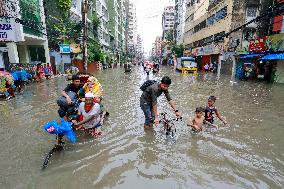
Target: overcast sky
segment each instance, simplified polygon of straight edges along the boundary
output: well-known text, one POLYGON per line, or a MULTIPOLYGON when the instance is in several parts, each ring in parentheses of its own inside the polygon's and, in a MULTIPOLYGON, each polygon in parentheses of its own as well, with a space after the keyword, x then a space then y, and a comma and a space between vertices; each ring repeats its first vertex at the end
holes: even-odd
POLYGON ((154 43, 156 36, 161 36, 162 34, 162 14, 165 6, 174 5, 174 0, 131 0, 135 5, 136 6, 137 22, 137 33, 141 35, 143 42, 144 51, 148 52, 150 51, 152 47, 152 43, 154 43))

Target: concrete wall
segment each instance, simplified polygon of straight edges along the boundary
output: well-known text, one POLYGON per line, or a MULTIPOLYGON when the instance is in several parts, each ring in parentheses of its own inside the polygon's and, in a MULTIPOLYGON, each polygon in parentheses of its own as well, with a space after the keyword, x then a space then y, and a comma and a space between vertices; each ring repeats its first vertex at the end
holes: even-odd
POLYGON ((56 65, 59 65, 62 60, 63 62, 64 63, 71 63, 71 59, 69 54, 62 54, 62 55, 58 52, 50 52, 50 56, 54 56, 55 57, 55 61, 56 65))

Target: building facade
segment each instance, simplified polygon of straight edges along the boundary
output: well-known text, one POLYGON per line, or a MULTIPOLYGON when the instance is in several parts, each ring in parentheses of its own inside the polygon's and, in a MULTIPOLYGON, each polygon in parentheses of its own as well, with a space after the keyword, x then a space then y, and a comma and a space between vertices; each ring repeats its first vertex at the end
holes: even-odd
POLYGON ((126 18, 126 10, 125 6, 126 4, 125 0, 108 0, 107 2, 107 6, 109 14, 109 27, 110 43, 109 41, 111 52, 112 50, 113 56, 114 54, 116 58, 120 63, 121 58, 125 52, 126 50, 126 40, 125 36, 126 18))
POLYGON ((183 44, 183 40, 184 30, 185 22, 186 4, 186 0, 175 0, 175 16, 174 33, 174 39, 176 44, 183 44))
POLYGON ((245 20, 243 20, 244 16, 244 12, 241 12, 241 7, 238 13, 234 12, 234 8, 241 6, 234 5, 234 0, 223 1, 219 0, 206 0, 202 2, 200 1, 191 1, 187 3, 187 8, 185 20, 185 26, 184 43, 187 50, 190 50, 190 55, 196 57, 198 63, 200 68, 203 68, 205 64, 213 63, 217 64, 222 57, 221 57, 223 53, 228 51, 229 47, 232 46, 230 43, 237 42, 236 33, 234 33, 235 37, 232 37, 230 41, 229 38, 225 38, 225 35, 238 25, 242 25, 245 20))
POLYGON ((140 35, 138 33, 137 38, 137 45, 136 50, 137 58, 140 58, 144 56, 144 54, 142 46, 142 39, 140 35))
POLYGON ((164 8, 164 11, 162 15, 162 32, 163 30, 162 37, 163 41, 165 42, 163 46, 162 47, 162 55, 166 60, 168 56, 169 56, 171 52, 171 48, 170 47, 169 42, 174 40, 174 34, 175 16, 175 7, 173 6, 168 6, 164 8))
POLYGON ((162 37, 161 36, 157 36, 155 40, 155 56, 159 58, 161 58, 162 54, 162 42, 163 44, 162 37))
POLYGON ((109 16, 108 12, 107 1, 105 0, 96 0, 96 12, 98 19, 99 17, 100 23, 100 24, 98 28, 98 38, 102 48, 104 51, 108 51, 108 50, 110 47, 109 40, 110 42, 109 35, 109 25, 108 27, 109 20, 109 16))
POLYGON ((128 8, 127 13, 127 32, 126 30, 127 36, 127 46, 129 50, 131 49, 135 51, 135 50, 137 43, 137 21, 136 12, 136 8, 134 4, 130 2, 128 8))
POLYGON ((49 62, 49 52, 47 39, 46 34, 45 18, 42 0, 12 0, 10 1, 1 1, 0 12, 0 24, 7 27, 0 27, 0 69, 3 70, 4 69, 9 70, 11 64, 28 63, 44 63, 49 62))
POLYGON ((163 36, 163 40, 165 40, 167 33, 172 32, 173 32, 175 21, 175 10, 174 6, 168 6, 164 8, 164 11, 162 17, 162 24, 163 36))

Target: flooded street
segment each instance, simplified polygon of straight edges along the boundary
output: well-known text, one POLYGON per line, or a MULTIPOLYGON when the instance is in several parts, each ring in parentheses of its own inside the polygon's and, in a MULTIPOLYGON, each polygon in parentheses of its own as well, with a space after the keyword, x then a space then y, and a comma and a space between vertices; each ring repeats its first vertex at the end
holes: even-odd
MULTIPOLYGON (((95 75, 103 86, 105 95, 105 106, 111 115, 103 126, 106 136, 99 138, 79 137, 76 145, 67 142, 65 150, 53 156, 49 166, 46 170, 42 171, 41 167, 45 156, 55 143, 55 137, 43 132, 42 126, 47 122, 57 118, 57 106, 56 101, 60 92, 67 84, 63 77, 54 79, 37 84, 28 85, 24 93, 9 101, 0 101, 0 119, 1 123, 0 132, 1 143, 0 152, 0 189, 40 189, 119 188, 123 189, 136 187, 134 189, 155 188, 171 189, 186 188, 235 188, 271 188, 275 189, 284 187, 284 116, 284 86, 254 82, 239 82, 233 87, 230 83, 230 76, 221 76, 220 81, 216 81, 216 75, 209 74, 205 76, 201 74, 196 78, 187 75, 183 77, 167 67, 162 67, 160 73, 154 77, 150 74, 150 78, 158 79, 165 75, 171 76, 173 83, 170 88, 170 93, 173 99, 177 101, 178 109, 182 112, 184 120, 175 123, 177 127, 176 138, 167 138, 162 131, 162 126, 155 127, 154 131, 143 131, 144 116, 139 106, 141 92, 139 88, 146 77, 141 68, 136 67, 131 74, 125 74, 123 69, 117 68, 96 73, 95 75), (192 135, 186 125, 187 120, 194 115, 195 108, 199 106, 205 106, 210 95, 217 96, 216 106, 228 122, 230 127, 223 127, 220 121, 216 123, 222 127, 217 130, 207 131, 198 135, 192 135)), ((164 97, 160 97, 158 109, 160 113, 166 111, 174 118, 164 97)))

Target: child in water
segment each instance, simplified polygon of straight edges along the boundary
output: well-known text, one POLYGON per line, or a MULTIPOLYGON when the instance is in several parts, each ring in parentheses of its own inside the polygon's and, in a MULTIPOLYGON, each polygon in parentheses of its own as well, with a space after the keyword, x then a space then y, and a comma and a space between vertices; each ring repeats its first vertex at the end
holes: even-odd
POLYGON ((199 132, 203 130, 203 124, 208 124, 210 126, 218 128, 217 127, 217 126, 213 124, 209 123, 211 122, 206 121, 203 112, 204 114, 204 108, 202 107, 198 107, 195 112, 196 114, 187 124, 187 126, 190 126, 194 132, 199 132))
POLYGON ((227 123, 222 117, 220 113, 219 113, 217 109, 214 105, 216 100, 216 97, 214 96, 210 96, 208 99, 208 106, 206 106, 205 111, 205 120, 210 123, 213 124, 214 122, 214 112, 220 120, 226 125, 227 123))

